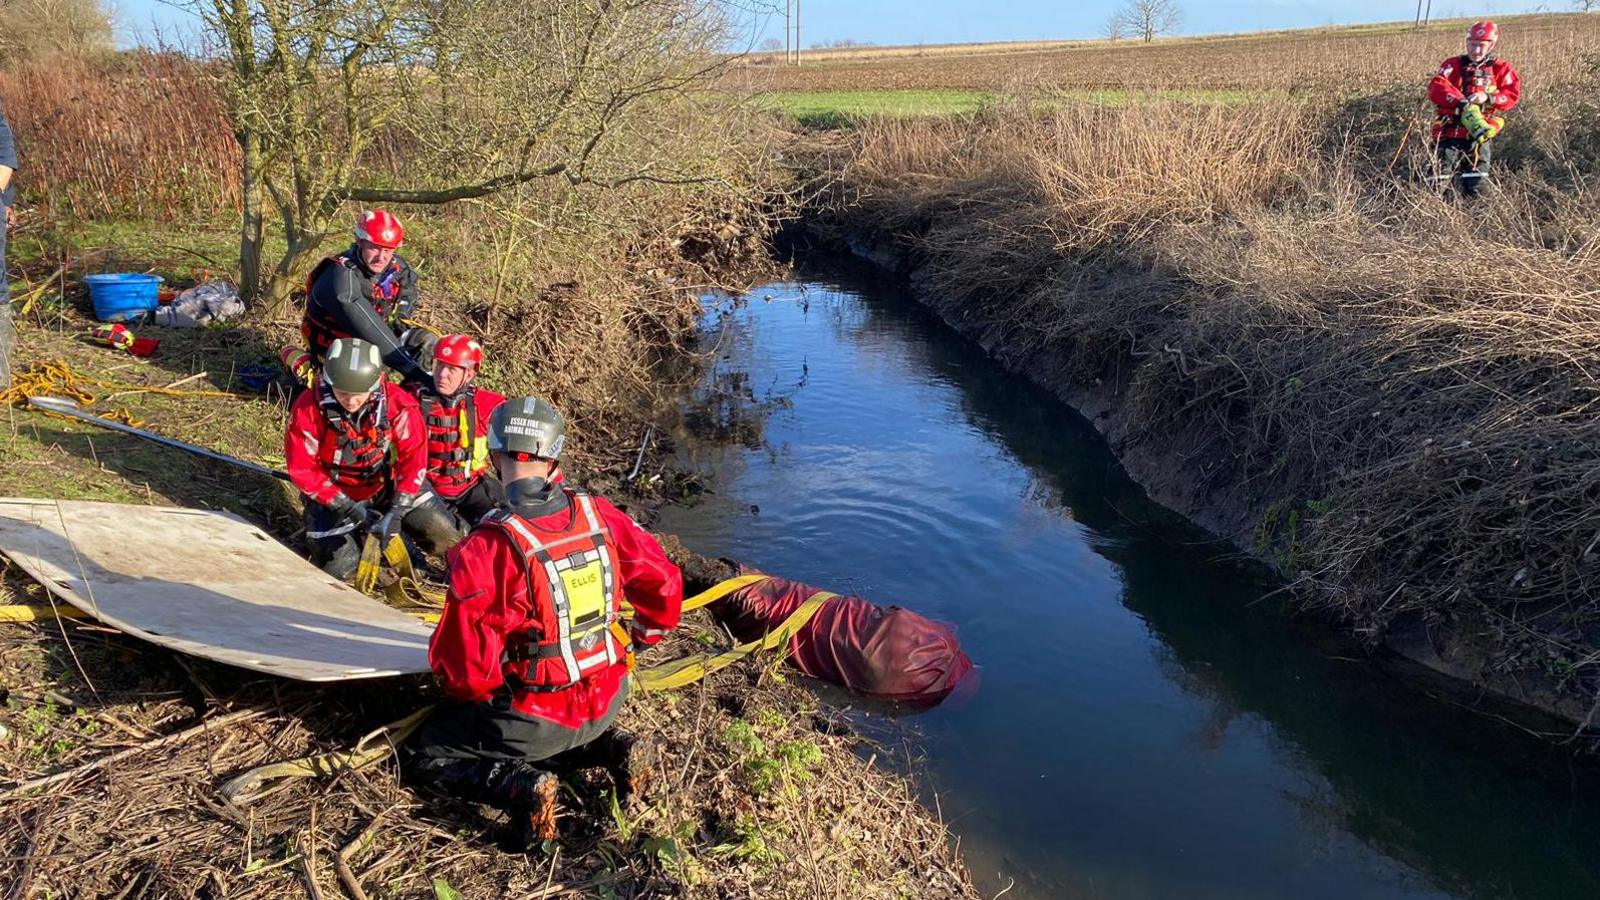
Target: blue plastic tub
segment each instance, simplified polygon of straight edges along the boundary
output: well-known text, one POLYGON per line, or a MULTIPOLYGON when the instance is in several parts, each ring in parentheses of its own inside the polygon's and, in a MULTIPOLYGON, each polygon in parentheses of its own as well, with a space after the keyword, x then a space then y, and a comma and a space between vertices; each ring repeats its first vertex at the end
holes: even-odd
POLYGON ((83 280, 88 287, 95 315, 100 321, 115 322, 135 318, 158 307, 158 286, 163 280, 161 276, 132 273, 106 273, 86 276, 83 280))

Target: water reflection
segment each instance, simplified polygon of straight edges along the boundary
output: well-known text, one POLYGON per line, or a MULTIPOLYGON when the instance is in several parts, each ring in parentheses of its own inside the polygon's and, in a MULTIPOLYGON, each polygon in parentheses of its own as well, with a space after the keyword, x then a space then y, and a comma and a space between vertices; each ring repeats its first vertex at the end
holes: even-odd
POLYGON ((1600 778, 1552 750, 1392 683, 1341 642, 1285 619, 1260 598, 1274 586, 1225 547, 1152 503, 1129 481, 1088 423, 1042 391, 1004 372, 891 288, 863 276, 832 270, 808 284, 773 285, 724 319, 716 384, 734 372, 770 412, 761 446, 704 450, 697 462, 716 471, 716 494, 700 507, 673 511, 664 524, 702 551, 746 559, 774 572, 956 621, 968 651, 985 668, 982 692, 970 704, 920 717, 930 772, 977 875, 991 891, 1016 877, 1014 896, 1338 896, 1567 897, 1600 894, 1600 778))

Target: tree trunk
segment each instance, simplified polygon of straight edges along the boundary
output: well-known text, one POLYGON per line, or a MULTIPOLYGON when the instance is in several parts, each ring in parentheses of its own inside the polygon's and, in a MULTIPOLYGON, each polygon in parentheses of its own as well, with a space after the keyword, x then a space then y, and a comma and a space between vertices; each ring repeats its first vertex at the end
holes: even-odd
POLYGON ((261 297, 262 258, 264 247, 264 192, 261 180, 261 151, 259 138, 254 133, 244 132, 238 136, 243 156, 242 179, 239 289, 241 298, 247 307, 254 306, 261 297))
POLYGON ((272 271, 262 290, 263 304, 267 316, 272 319, 281 318, 288 313, 292 304, 294 291, 300 287, 296 274, 303 275, 308 260, 317 251, 318 241, 314 239, 291 239, 284 254, 272 271))

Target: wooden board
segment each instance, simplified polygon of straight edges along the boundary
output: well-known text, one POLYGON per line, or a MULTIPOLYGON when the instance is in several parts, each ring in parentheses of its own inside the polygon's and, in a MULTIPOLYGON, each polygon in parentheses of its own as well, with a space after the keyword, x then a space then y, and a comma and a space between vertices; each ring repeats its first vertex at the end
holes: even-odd
POLYGON ((0 550, 57 596, 122 631, 176 651, 297 680, 322 682, 426 672, 430 627, 330 577, 247 521, 227 513, 99 502, 0 498, 0 550))

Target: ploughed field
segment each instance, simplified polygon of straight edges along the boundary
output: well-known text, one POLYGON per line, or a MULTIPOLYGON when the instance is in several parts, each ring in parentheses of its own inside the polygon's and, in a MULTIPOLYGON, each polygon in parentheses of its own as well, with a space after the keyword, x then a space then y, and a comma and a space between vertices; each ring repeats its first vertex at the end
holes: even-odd
MULTIPOLYGON (((1066 94, 1093 102, 1119 104, 1156 91, 1165 99, 1240 100, 1261 93, 1327 98, 1331 103, 1395 82, 1415 81, 1419 88, 1442 58, 1461 51, 1469 19, 1450 19, 1416 29, 1408 22, 1224 36, 1162 39, 1147 45, 1133 41, 1032 42, 806 51, 801 66, 783 66, 781 54, 758 54, 731 77, 747 90, 774 94, 779 107, 801 116, 821 105, 852 114, 961 113, 977 106, 976 97, 993 94, 1066 94)), ((1579 73, 1600 42, 1600 17, 1572 14, 1497 17, 1503 31, 1501 50, 1526 76, 1531 70, 1550 83, 1579 73)))

